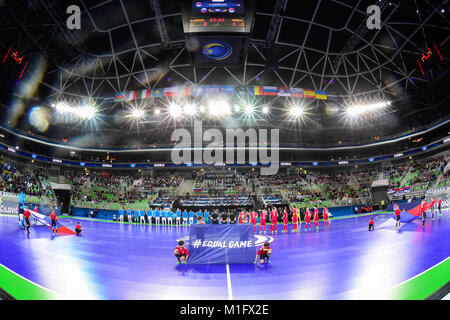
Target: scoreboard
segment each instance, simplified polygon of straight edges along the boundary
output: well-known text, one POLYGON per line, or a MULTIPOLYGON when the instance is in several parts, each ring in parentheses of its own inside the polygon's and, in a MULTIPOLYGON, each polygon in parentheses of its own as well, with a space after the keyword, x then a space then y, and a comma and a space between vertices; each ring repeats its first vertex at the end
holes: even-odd
POLYGON ((183 22, 183 26, 188 50, 192 64, 198 67, 221 66, 237 66, 241 65, 247 49, 249 40, 248 36, 252 28, 256 9, 256 0, 205 0, 199 1, 185 0, 181 0, 181 9, 183 22))
POLYGON ((245 11, 244 0, 207 0, 199 2, 195 0, 192 4, 189 22, 189 32, 219 31, 240 32, 245 32, 245 11))
POLYGON ((236 33, 249 33, 251 28, 255 12, 256 2, 253 0, 210 0, 198 1, 186 0, 182 2, 183 25, 185 33, 223 32, 236 33))

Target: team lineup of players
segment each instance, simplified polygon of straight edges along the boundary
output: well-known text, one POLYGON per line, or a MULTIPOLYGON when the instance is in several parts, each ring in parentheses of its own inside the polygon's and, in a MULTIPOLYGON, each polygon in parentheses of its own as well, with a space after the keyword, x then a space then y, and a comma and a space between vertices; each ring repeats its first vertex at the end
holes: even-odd
POLYGON ((325 206, 320 214, 318 207, 314 207, 312 211, 307 207, 303 214, 299 209, 294 206, 289 208, 281 208, 279 212, 277 207, 273 206, 259 212, 259 213, 254 210, 242 210, 238 213, 229 211, 219 212, 219 210, 214 210, 211 214, 207 209, 195 211, 179 210, 174 211, 157 209, 155 210, 127 210, 121 209, 119 212, 119 220, 114 215, 113 220, 141 223, 152 223, 153 221, 158 225, 171 225, 186 226, 194 224, 204 224, 208 223, 217 224, 222 224, 249 223, 254 225, 254 231, 257 232, 257 225, 259 221, 259 232, 263 233, 267 232, 267 223, 270 222, 270 232, 274 233, 278 232, 277 227, 279 220, 283 225, 282 232, 287 232, 289 223, 293 223, 293 232, 298 232, 303 219, 307 230, 311 230, 311 221, 317 230, 319 230, 319 216, 321 213, 325 227, 329 227, 330 212, 325 206))

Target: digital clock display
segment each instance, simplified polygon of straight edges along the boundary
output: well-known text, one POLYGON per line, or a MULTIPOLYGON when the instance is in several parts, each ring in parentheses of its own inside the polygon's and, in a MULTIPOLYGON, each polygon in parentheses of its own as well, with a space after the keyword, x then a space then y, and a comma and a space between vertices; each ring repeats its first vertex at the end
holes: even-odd
POLYGON ((213 17, 209 18, 192 18, 190 21, 190 27, 245 27, 245 20, 242 18, 218 18, 213 17))

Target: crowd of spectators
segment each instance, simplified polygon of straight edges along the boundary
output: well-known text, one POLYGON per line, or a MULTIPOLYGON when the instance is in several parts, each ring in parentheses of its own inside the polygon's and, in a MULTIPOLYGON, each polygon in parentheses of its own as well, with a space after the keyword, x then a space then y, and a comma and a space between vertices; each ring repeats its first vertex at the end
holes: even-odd
POLYGON ((45 173, 38 169, 31 169, 5 162, 0 162, 1 179, 0 182, 0 190, 13 193, 18 193, 23 192, 28 195, 40 197, 43 196, 51 196, 52 193, 50 188, 45 183, 47 177, 45 173))
POLYGON ((444 172, 444 169, 447 164, 447 162, 444 156, 437 157, 437 158, 413 162, 413 170, 418 171, 418 175, 410 180, 410 185, 430 183, 434 182, 438 178, 439 174, 444 172))
POLYGON ((328 174, 322 174, 317 178, 316 183, 322 185, 328 199, 339 200, 344 200, 348 199, 359 198, 356 192, 353 188, 348 185, 349 181, 349 177, 344 173, 339 173, 337 174, 333 173, 328 174))
POLYGON ((247 189, 246 186, 246 182, 248 178, 246 175, 234 174, 222 176, 206 175, 197 175, 195 180, 194 187, 195 189, 208 192, 210 194, 215 195, 219 195, 224 192, 228 192, 245 193, 247 189))
POLYGON ((385 168, 383 173, 385 178, 389 179, 389 188, 397 188, 401 187, 401 179, 407 170, 407 168, 408 168, 406 164, 400 164, 402 165, 398 165, 385 168))
POLYGON ((167 196, 169 188, 177 188, 183 180, 182 176, 170 175, 151 176, 146 174, 136 178, 130 175, 112 175, 106 172, 92 171, 87 174, 82 172, 65 172, 66 177, 72 185, 73 195, 73 201, 82 200, 95 203, 104 202, 134 202, 147 200, 151 201, 156 197, 155 194, 167 196), (88 186, 86 182, 90 182, 88 186))

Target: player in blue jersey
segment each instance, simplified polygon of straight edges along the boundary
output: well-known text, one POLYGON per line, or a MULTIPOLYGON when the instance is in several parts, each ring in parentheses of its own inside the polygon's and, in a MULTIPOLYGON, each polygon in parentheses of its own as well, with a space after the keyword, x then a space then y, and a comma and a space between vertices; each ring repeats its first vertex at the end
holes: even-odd
POLYGON ((176 216, 169 208, 168 214, 168 218, 167 216, 168 221, 168 225, 172 225, 173 224, 173 220, 176 216))
POLYGON ((155 212, 155 216, 156 224, 159 225, 160 223, 161 213, 158 207, 155 212))
POLYGON ((196 220, 198 224, 199 222, 203 217, 203 212, 200 210, 196 212, 196 217, 197 219, 196 220))
POLYGON ((119 221, 123 222, 124 220, 124 211, 123 206, 119 211, 119 221))
POLYGON ((130 222, 131 222, 131 212, 130 208, 128 208, 126 213, 127 215, 127 221, 130 222))
POLYGON ((133 222, 138 222, 139 220, 140 213, 139 210, 135 209, 137 210, 134 210, 134 217, 133 222))
POLYGON ((139 213, 139 223, 145 223, 145 212, 144 210, 140 210, 139 213))
POLYGON ((194 222, 195 213, 191 210, 189 213, 189 223, 191 226, 194 222))
POLYGON ((167 224, 167 211, 165 210, 161 210, 161 212, 162 224, 165 225, 167 224))
POLYGON ((175 217, 176 225, 179 226, 180 226, 181 222, 181 212, 178 208, 175 213, 175 217))
POLYGON ((183 222, 183 226, 186 225, 187 225, 188 217, 188 212, 185 210, 187 209, 185 209, 182 214, 183 222))

